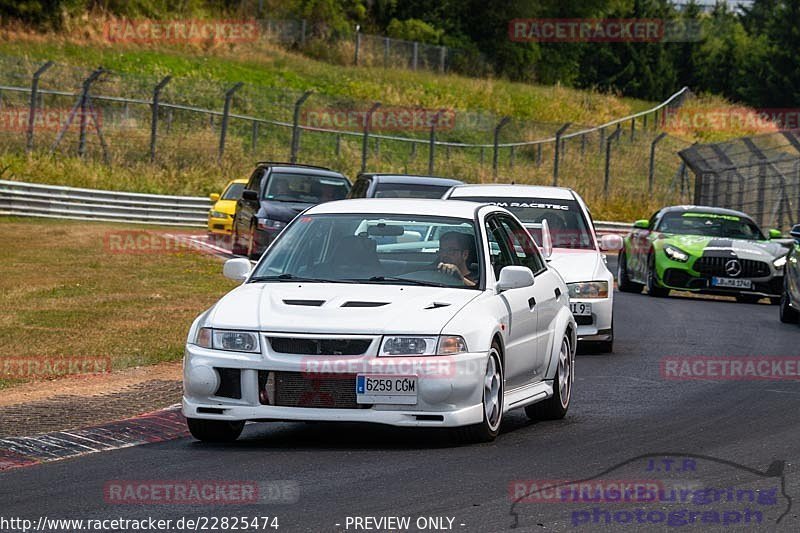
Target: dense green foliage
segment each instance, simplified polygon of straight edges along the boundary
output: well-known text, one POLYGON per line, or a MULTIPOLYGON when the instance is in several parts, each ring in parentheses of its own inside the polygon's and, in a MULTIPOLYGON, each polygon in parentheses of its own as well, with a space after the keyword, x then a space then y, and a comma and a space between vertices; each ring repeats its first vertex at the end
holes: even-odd
MULTIPOLYGON (((351 36, 359 25, 360 31, 460 49, 453 66, 462 73, 474 75, 491 74, 513 80, 617 91, 631 97, 657 100, 665 97, 679 87, 688 84, 693 90, 717 93, 735 100, 762 107, 793 107, 800 85, 800 57, 796 52, 800 43, 800 0, 755 0, 750 8, 733 10, 724 2, 708 13, 691 4, 677 9, 670 0, 258 0, 185 0, 178 2, 163 0, 0 0, 0 17, 16 19, 30 25, 58 29, 65 19, 88 11, 128 17, 214 16, 225 15, 307 19, 311 40, 324 41, 351 36), (509 21, 518 18, 633 18, 666 20, 679 24, 693 24, 701 29, 701 38, 671 42, 545 43, 511 41, 508 32, 509 21)), ((308 47, 307 52, 326 50, 320 45, 308 47)))

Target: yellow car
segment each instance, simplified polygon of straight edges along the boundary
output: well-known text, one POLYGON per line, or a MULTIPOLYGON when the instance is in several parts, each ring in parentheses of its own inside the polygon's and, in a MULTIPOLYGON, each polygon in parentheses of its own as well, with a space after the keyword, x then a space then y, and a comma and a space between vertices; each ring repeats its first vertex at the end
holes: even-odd
POLYGON ((209 237, 213 239, 226 238, 231 235, 233 218, 235 213, 237 201, 241 196, 243 190, 249 179, 244 178, 230 181, 221 195, 216 193, 210 194, 210 199, 215 202, 208 214, 208 231, 209 237))

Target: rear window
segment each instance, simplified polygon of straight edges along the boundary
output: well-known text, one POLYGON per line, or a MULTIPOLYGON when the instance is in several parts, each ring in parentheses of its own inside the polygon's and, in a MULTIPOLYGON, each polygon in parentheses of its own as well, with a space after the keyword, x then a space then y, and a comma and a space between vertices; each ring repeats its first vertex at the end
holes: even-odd
POLYGON ((316 204, 334 200, 340 200, 345 198, 350 188, 349 184, 345 179, 309 174, 272 172, 270 176, 264 192, 264 198, 268 200, 291 202, 296 202, 316 204))
POLYGON ((222 199, 225 200, 237 200, 241 197, 245 184, 243 183, 233 183, 227 188, 223 194, 222 199))
POLYGON ((440 199, 444 193, 453 186, 449 185, 415 184, 392 183, 380 183, 376 186, 375 195, 376 198, 409 198, 432 199, 440 199))

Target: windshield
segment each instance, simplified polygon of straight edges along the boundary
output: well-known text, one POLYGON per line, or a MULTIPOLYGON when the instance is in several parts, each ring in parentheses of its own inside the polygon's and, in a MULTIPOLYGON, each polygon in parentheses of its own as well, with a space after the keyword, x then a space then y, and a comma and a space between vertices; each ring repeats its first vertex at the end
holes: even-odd
POLYGON ((481 202, 504 207, 518 217, 526 226, 538 244, 542 245, 541 232, 541 221, 547 220, 554 247, 559 248, 582 249, 594 249, 595 245, 581 208, 576 200, 557 200, 542 198, 532 198, 466 197, 455 197, 451 199, 481 202))
POLYGON ((349 191, 349 183, 343 179, 310 174, 286 173, 272 172, 265 190, 264 198, 269 200, 315 204, 344 199, 349 191))
POLYGON ((443 217, 371 214, 327 214, 302 216, 289 226, 267 252, 253 274, 250 282, 311 281, 407 284, 465 288, 478 288, 483 273, 478 258, 475 227, 473 221, 443 217))
POLYGON ((222 196, 222 200, 237 200, 240 198, 245 185, 244 183, 231 183, 224 192, 222 196))
POLYGON ((375 195, 376 198, 418 198, 437 199, 441 198, 444 193, 452 187, 451 185, 415 184, 393 183, 379 183, 376 188, 375 195))
POLYGON ((765 238, 755 223, 749 219, 733 215, 696 212, 677 212, 665 214, 655 231, 667 233, 750 240, 764 240, 765 238))

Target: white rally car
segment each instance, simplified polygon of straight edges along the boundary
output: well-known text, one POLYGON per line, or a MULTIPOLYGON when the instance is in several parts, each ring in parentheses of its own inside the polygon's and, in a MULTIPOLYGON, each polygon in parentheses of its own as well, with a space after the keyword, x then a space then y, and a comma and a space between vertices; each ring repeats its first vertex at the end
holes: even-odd
POLYGON ((547 227, 552 238, 553 252, 548 261, 563 276, 569 288, 571 310, 575 316, 578 326, 578 339, 580 343, 603 352, 613 352, 613 276, 607 267, 603 252, 620 250, 624 243, 619 235, 605 235, 598 240, 589 210, 581 197, 572 189, 543 186, 487 184, 457 186, 449 190, 442 198, 482 202, 503 207, 515 214, 537 239, 539 243, 543 243, 542 224, 547 227))
POLYGON ((231 259, 224 265, 224 275, 244 282, 193 321, 185 348, 183 411, 192 434, 200 440, 221 441, 237 439, 246 421, 283 420, 372 422, 400 426, 450 427, 467 440, 491 440, 497 435, 504 412, 523 406, 530 417, 562 419, 570 405, 577 326, 568 306, 567 287, 559 274, 548 266, 532 238, 517 219, 504 208, 452 201, 371 199, 330 202, 309 208, 286 228, 253 268, 247 259, 231 259))

